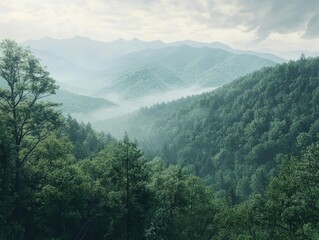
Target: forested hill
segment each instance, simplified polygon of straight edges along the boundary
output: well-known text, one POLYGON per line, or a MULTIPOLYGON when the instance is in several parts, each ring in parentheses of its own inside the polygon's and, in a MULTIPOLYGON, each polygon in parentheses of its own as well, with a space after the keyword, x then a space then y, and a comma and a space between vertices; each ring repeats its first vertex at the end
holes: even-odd
POLYGON ((221 193, 233 191, 239 198, 244 198, 250 194, 264 191, 272 174, 282 154, 288 154, 299 155, 301 150, 315 140, 319 129, 319 58, 303 59, 272 67, 266 68, 243 77, 215 91, 205 94, 155 106, 151 108, 145 108, 121 121, 117 120, 115 125, 109 125, 116 128, 126 129, 130 135, 136 137, 151 156, 159 155, 166 161, 173 164, 179 163, 192 169, 196 174, 205 178, 208 183, 221 193))
POLYGON ((161 49, 147 49, 142 51, 131 53, 114 62, 104 73, 105 78, 113 79, 111 86, 107 86, 98 91, 98 96, 102 96, 106 97, 111 93, 116 93, 125 99, 136 99, 143 96, 148 96, 157 93, 163 93, 168 90, 181 89, 189 87, 199 87, 203 88, 212 87, 219 87, 247 74, 262 68, 276 65, 276 62, 249 54, 236 54, 220 49, 215 49, 207 47, 197 48, 183 45, 175 47, 168 47, 161 49))
POLYGON ((186 166, 168 165, 160 158, 146 159, 138 147, 126 134, 121 142, 109 135, 95 132, 90 124, 79 123, 70 116, 66 118, 62 116, 59 105, 44 99, 54 94, 58 88, 49 74, 31 52, 22 48, 15 41, 5 40, 0 43, 0 75, 3 79, 0 94, 0 240, 67 240, 71 239, 96 240, 114 239, 147 240, 237 240, 241 239, 306 240, 319 239, 319 142, 313 144, 299 156, 280 158, 279 153, 299 154, 301 148, 313 141, 317 132, 318 59, 302 60, 255 73, 213 93, 143 110, 144 116, 136 117, 136 120, 153 120, 155 125, 144 124, 154 136, 148 144, 149 149, 171 163, 177 162, 186 166), (192 170, 204 177, 217 191, 213 192, 200 178, 193 175, 192 170), (160 151, 152 150, 151 146, 163 143, 166 134, 170 137, 160 151), (278 168, 274 159, 279 160, 284 159, 278 168), (268 186, 268 177, 275 173, 268 186), (261 193, 247 196, 250 192, 261 193))

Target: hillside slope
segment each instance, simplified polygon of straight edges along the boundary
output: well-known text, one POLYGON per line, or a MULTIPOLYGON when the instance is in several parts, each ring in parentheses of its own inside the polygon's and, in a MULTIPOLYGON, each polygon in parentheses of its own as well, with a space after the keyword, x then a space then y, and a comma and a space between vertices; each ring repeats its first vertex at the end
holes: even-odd
POLYGON ((114 103, 104 99, 99 98, 95 98, 81 95, 72 93, 68 91, 62 90, 58 90, 56 94, 48 97, 48 100, 58 103, 61 103, 61 109, 63 113, 64 114, 83 113, 87 113, 99 110, 99 109, 103 109, 116 106, 114 103))
POLYGON ((258 193, 267 186, 268 182, 283 154, 299 155, 303 148, 312 143, 317 137, 319 129, 319 58, 294 61, 252 73, 210 93, 184 99, 167 104, 158 105, 151 108, 145 108, 129 116, 108 125, 112 129, 127 130, 129 134, 137 138, 149 156, 159 155, 169 163, 178 163, 188 167, 201 176, 221 194, 228 192, 233 192, 239 197, 244 197, 252 193, 258 193))
POLYGON ((121 95, 125 99, 134 99, 139 98, 145 96, 150 96, 153 94, 170 91, 171 90, 189 87, 189 85, 178 77, 175 73, 166 68, 159 66, 147 64, 147 65, 130 70, 119 77, 114 81, 110 87, 107 87, 99 91, 99 95, 103 93, 107 98, 108 94, 117 93, 121 95))
POLYGON ((134 96, 136 91, 136 97, 141 96, 140 92, 144 90, 144 94, 169 90, 176 87, 176 80, 179 79, 178 87, 186 87, 186 86, 207 88, 208 87, 217 87, 226 84, 239 77, 268 66, 275 66, 275 62, 251 55, 231 53, 221 49, 216 49, 205 47, 200 48, 183 45, 184 46, 170 47, 162 49, 149 49, 129 54, 111 65, 105 73, 106 79, 113 79, 111 84, 98 92, 99 95, 103 96, 110 92, 115 92, 125 98, 134 96), (158 82, 165 82, 168 88, 165 88, 158 82), (132 90, 132 84, 139 88, 132 90))

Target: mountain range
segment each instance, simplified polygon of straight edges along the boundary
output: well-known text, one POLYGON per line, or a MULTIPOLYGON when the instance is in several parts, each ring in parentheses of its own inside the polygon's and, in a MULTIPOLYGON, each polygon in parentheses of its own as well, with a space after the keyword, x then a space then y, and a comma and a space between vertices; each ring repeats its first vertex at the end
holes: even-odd
POLYGON ((161 49, 148 49, 126 55, 109 67, 110 71, 105 73, 106 77, 109 73, 109 79, 114 78, 112 85, 102 89, 98 94, 105 97, 110 93, 116 93, 120 95, 124 98, 134 98, 146 96, 153 93, 157 93, 181 88, 194 87, 218 87, 246 74, 266 66, 273 66, 276 64, 270 60, 262 59, 254 55, 242 54, 234 54, 221 49, 217 49, 205 47, 199 48, 184 45, 176 47, 169 47, 161 49))
MULTIPOLYGON (((246 74, 267 66, 272 66, 285 60, 274 55, 237 50, 219 42, 205 43, 190 41, 182 41, 167 44, 159 40, 147 42, 136 39, 128 41, 121 39, 106 43, 78 36, 70 39, 55 39, 47 37, 39 40, 29 40, 21 44, 25 46, 29 46, 31 51, 47 66, 49 71, 63 90, 67 90, 76 94, 85 95, 89 97, 100 97, 112 102, 117 101, 135 101, 156 94, 163 94, 170 91, 191 88, 199 88, 218 87, 246 74)), ((154 103, 162 101, 164 99, 154 99, 154 103)))

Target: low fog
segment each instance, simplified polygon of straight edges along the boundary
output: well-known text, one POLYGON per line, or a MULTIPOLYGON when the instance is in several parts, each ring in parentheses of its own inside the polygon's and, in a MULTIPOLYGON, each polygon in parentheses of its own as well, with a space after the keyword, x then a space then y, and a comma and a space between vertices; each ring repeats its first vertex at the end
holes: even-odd
POLYGON ((86 114, 80 113, 76 113, 72 114, 72 116, 83 122, 89 122, 94 125, 94 123, 113 118, 117 118, 137 110, 142 107, 150 107, 156 104, 161 103, 165 103, 181 98, 193 95, 196 95, 214 90, 216 87, 201 88, 199 87, 193 87, 185 89, 179 89, 144 97, 136 100, 121 100, 120 97, 114 94, 110 95, 107 99, 117 104, 117 106, 98 110, 86 114))
POLYGON ((59 99, 53 100, 60 102, 65 106, 62 110, 65 115, 69 114, 78 120, 86 123, 90 122, 95 128, 111 132, 115 130, 109 122, 117 120, 143 107, 150 107, 156 104, 168 102, 185 97, 211 91, 240 77, 264 67, 274 66, 284 60, 272 54, 264 54, 250 51, 236 50, 224 44, 214 42, 210 43, 187 41, 182 41, 168 44, 160 41, 147 42, 136 39, 129 41, 124 40, 105 43, 82 37, 76 37, 69 39, 63 39, 45 38, 37 40, 30 40, 23 43, 24 46, 29 46, 34 55, 40 59, 60 87, 59 99))

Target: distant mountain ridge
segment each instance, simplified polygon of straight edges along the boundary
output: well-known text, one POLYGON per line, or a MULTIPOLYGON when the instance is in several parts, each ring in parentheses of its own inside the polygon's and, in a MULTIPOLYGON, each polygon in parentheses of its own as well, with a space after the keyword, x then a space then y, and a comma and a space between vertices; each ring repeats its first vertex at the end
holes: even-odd
POLYGON ((126 99, 137 100, 142 97, 188 87, 196 88, 217 87, 227 83, 237 78, 266 66, 273 66, 283 60, 273 55, 236 50, 224 44, 216 42, 210 43, 204 43, 187 40, 173 43, 165 43, 159 40, 147 42, 135 38, 129 41, 120 39, 107 43, 93 40, 85 37, 78 36, 68 39, 55 39, 47 37, 39 40, 29 40, 23 43, 24 46, 30 46, 30 50, 47 66, 52 75, 64 89, 78 94, 103 98, 113 101, 112 96, 119 96, 115 99, 126 99))
POLYGON ((119 60, 110 66, 111 72, 104 74, 110 79, 114 78, 113 84, 98 91, 98 96, 105 96, 112 91, 126 98, 131 98, 136 92, 136 96, 144 96, 151 93, 179 88, 192 87, 218 87, 246 74, 267 66, 274 66, 276 63, 272 61, 263 59, 253 55, 241 54, 234 54, 224 50, 205 47, 198 48, 185 45, 174 47, 172 46, 159 49, 146 49, 142 51, 130 53, 119 60), (175 83, 179 80, 179 84, 175 83), (145 94, 141 94, 143 90, 145 94))
POLYGON ((121 39, 107 43, 94 40, 85 37, 75 36, 77 37, 66 39, 56 39, 48 37, 37 40, 29 40, 22 43, 22 45, 27 46, 54 54, 62 57, 84 67, 94 70, 100 70, 105 68, 113 61, 131 52, 141 50, 147 48, 155 48, 164 47, 165 45, 162 41, 145 42, 135 39, 128 41, 121 39))
POLYGON ((214 42, 208 43, 185 40, 187 41, 182 41, 174 42, 167 45, 174 46, 178 46, 185 45, 193 47, 207 47, 217 49, 221 49, 232 53, 239 54, 247 54, 257 56, 266 59, 271 60, 277 63, 281 63, 286 61, 286 60, 282 58, 277 56, 273 53, 263 52, 258 52, 245 50, 235 49, 225 44, 218 42, 214 42))
POLYGON ((87 65, 94 69, 106 67, 100 63, 101 60, 107 63, 127 54, 149 48, 153 49, 164 48, 170 46, 176 47, 177 46, 187 45, 193 47, 205 47, 222 49, 234 53, 240 54, 245 53, 258 56, 267 59, 280 63, 286 60, 271 53, 265 53, 235 49, 234 49, 227 45, 219 42, 215 42, 207 43, 188 40, 166 43, 160 40, 148 41, 144 41, 134 38, 131 40, 118 39, 110 42, 104 42, 93 40, 86 37, 76 36, 72 38, 62 39, 55 39, 50 37, 46 37, 38 40, 27 40, 21 44, 25 46, 30 46, 36 49, 54 53, 69 60, 81 56, 82 53, 88 54, 87 58, 81 58, 74 60, 79 64, 87 65), (91 57, 96 56, 95 60, 91 57))

